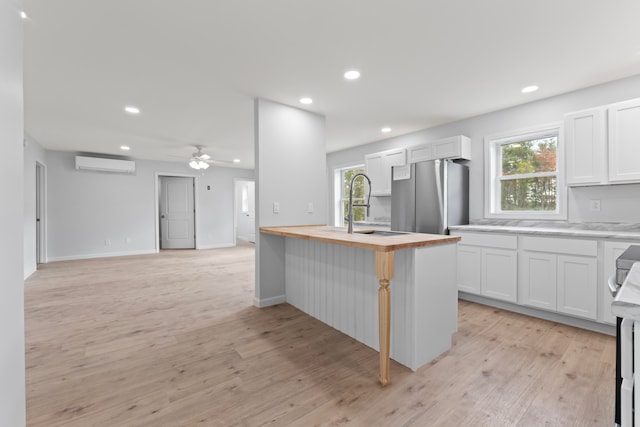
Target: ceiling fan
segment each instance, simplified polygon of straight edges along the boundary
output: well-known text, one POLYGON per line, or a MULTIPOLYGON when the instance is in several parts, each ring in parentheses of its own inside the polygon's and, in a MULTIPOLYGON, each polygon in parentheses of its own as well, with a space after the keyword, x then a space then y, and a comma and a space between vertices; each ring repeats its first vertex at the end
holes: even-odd
POLYGON ((237 162, 233 161, 219 160, 211 159, 210 155, 203 152, 203 145, 193 145, 198 151, 193 153, 189 162, 189 166, 194 169, 199 170, 201 169, 204 170, 208 168, 210 164, 218 163, 219 164, 232 164, 237 162))

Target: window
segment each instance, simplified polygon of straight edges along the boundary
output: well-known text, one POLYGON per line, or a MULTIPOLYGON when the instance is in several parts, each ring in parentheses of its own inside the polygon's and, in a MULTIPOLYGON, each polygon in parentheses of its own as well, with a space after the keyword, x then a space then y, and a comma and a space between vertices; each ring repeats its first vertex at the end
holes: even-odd
MULTIPOLYGON (((345 218, 348 213, 348 208, 350 184, 352 177, 358 173, 365 173, 364 165, 357 165, 338 169, 336 170, 334 179, 335 183, 334 194, 336 195, 335 214, 335 219, 334 224, 339 227, 346 226, 345 218)), ((354 184, 353 199, 354 203, 366 203, 365 183, 366 179, 358 178, 354 184)), ((354 221, 364 221, 366 218, 366 208, 360 207, 356 207, 353 214, 354 221)))
POLYGON ((485 213, 487 217, 533 219, 565 219, 565 201, 561 170, 561 126, 557 124, 532 129, 491 136, 485 138, 487 181, 485 213))

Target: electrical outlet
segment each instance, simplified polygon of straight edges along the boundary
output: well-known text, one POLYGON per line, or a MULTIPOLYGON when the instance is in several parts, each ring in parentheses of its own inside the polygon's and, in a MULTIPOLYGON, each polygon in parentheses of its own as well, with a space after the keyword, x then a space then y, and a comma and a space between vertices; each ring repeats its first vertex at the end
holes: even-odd
POLYGON ((313 203, 311 202, 309 202, 307 206, 307 212, 309 213, 313 213, 314 209, 313 203))
POLYGON ((274 202, 273 205, 273 213, 278 214, 280 211, 280 207, 279 202, 274 202))
POLYGON ((130 237, 126 237, 125 240, 125 244, 129 244, 131 243, 131 239, 130 237))
POLYGON ((590 207, 590 211, 599 212, 601 211, 601 201, 597 199, 592 199, 589 201, 590 207))

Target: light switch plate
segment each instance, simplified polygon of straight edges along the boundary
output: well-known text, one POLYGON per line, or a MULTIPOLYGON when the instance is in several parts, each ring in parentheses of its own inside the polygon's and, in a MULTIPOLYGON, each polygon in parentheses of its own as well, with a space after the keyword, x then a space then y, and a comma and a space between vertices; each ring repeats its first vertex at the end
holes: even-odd
POLYGON ((277 214, 278 213, 280 212, 280 207, 279 202, 274 202, 273 205, 273 213, 277 214))
POLYGON ((313 203, 311 202, 309 202, 307 206, 307 212, 309 213, 313 213, 314 209, 313 203))

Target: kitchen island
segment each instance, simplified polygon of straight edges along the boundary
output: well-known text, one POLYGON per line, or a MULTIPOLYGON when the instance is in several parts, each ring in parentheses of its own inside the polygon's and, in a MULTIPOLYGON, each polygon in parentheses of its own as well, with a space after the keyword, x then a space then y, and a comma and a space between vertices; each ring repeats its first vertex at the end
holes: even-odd
POLYGON ((450 348, 452 335, 457 329, 456 247, 459 237, 416 233, 367 233, 364 229, 349 235, 344 228, 324 226, 260 227, 261 233, 282 237, 285 241, 285 279, 286 301, 297 308, 380 352, 380 367, 379 380, 383 386, 389 383, 389 359, 391 358, 414 371, 450 348), (378 286, 376 304, 376 282, 378 286))

